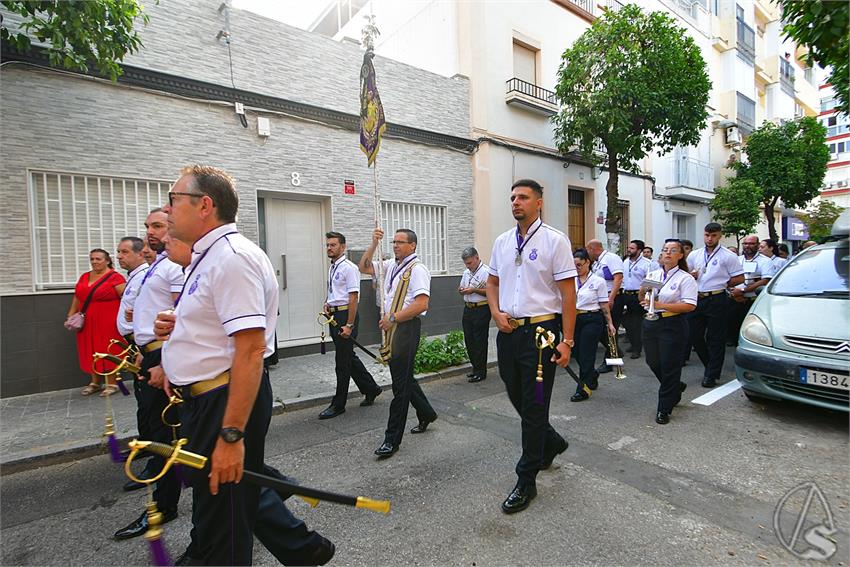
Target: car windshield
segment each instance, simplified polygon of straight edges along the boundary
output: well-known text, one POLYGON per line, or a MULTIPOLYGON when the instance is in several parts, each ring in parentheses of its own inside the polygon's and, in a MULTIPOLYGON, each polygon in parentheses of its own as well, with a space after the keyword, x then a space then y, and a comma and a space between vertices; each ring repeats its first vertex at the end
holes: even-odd
POLYGON ((794 258, 778 276, 774 278, 768 290, 770 294, 788 296, 826 297, 841 299, 848 299, 848 280, 850 280, 850 255, 846 244, 842 246, 811 250, 794 258))

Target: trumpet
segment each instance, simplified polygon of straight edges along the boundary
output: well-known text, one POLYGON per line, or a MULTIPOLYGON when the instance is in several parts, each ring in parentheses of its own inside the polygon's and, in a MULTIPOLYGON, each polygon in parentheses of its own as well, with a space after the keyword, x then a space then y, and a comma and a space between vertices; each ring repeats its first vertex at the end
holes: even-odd
POLYGON ((623 368, 624 363, 618 352, 616 332, 613 334, 609 334, 609 353, 612 358, 606 358, 605 363, 616 368, 615 373, 616 380, 622 380, 626 378, 623 368))

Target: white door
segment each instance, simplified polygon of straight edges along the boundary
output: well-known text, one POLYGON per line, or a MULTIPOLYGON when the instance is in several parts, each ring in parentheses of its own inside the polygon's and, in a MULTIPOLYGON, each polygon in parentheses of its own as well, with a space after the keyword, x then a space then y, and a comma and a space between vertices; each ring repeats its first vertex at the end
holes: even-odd
POLYGON ((327 265, 325 261, 322 205, 318 202, 265 198, 266 248, 277 276, 280 292, 280 312, 277 329, 279 343, 305 343, 318 338, 322 329, 315 320, 325 300, 325 280, 327 265))

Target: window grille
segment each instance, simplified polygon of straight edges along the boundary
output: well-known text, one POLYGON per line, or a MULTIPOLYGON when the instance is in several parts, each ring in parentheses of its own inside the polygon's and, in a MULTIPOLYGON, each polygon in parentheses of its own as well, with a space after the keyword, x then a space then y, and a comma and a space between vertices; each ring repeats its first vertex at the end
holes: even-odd
POLYGON ((81 274, 91 269, 88 258, 88 252, 96 247, 109 251, 118 270, 115 250, 120 239, 125 236, 144 236, 144 220, 150 210, 165 204, 171 181, 60 172, 29 170, 28 180, 33 238, 32 248, 35 286, 37 290, 73 287, 81 274))
POLYGON ((432 273, 446 272, 446 207, 442 206, 414 204, 407 203, 382 201, 382 226, 385 233, 383 244, 385 257, 393 258, 393 254, 391 241, 395 231, 400 228, 412 229, 417 235, 417 253, 424 264, 432 273))

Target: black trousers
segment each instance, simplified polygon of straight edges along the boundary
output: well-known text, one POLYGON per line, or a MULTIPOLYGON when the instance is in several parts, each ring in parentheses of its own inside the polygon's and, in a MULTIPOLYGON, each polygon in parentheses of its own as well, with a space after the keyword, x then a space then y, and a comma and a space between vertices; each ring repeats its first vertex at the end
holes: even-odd
MULTIPOLYGON (((172 429, 163 423, 161 414, 169 402, 164 390, 150 386, 147 381, 149 369, 161 365, 161 349, 152 352, 143 354, 139 377, 133 381, 134 393, 137 403, 137 426, 141 440, 154 441, 171 445, 173 438, 172 429)), ((155 483, 153 498, 159 510, 169 509, 176 510, 180 496, 181 486, 175 470, 171 468, 163 477, 155 483)), ((153 455, 145 467, 157 474, 164 467, 165 459, 158 455, 153 455)), ((174 423, 179 420, 176 409, 173 415, 168 416, 169 421, 174 423)))
POLYGON ((464 306, 462 318, 462 324, 466 349, 469 356, 473 374, 486 378, 487 372, 487 361, 489 334, 489 328, 491 317, 488 304, 475 307, 464 306))
MULTIPOLYGON (((582 383, 595 388, 598 383, 598 374, 595 368, 595 360, 599 338, 605 328, 604 317, 601 312, 578 314, 576 318, 574 337, 575 345, 574 356, 579 366, 579 376, 582 383)), ((577 383, 576 392, 580 392, 583 388, 577 383)))
POLYGON ((654 321, 643 320, 643 337, 646 363, 660 382, 658 400, 657 411, 671 414, 673 407, 681 400, 681 372, 684 360, 683 351, 685 347, 688 328, 687 319, 682 315, 668 317, 661 317, 654 321))
POLYGON ((724 363, 727 328, 727 297, 725 292, 713 295, 699 298, 696 309, 688 314, 689 333, 693 347, 705 368, 703 377, 708 380, 718 380, 724 363))
POLYGON ((359 328, 359 312, 355 317, 354 325, 349 340, 340 336, 340 328, 348 322, 348 311, 340 311, 332 314, 333 319, 337 322, 337 326, 330 325, 330 334, 335 346, 335 368, 337 380, 337 388, 330 405, 340 408, 344 408, 348 397, 349 380, 353 379, 359 390, 363 395, 376 394, 380 389, 374 379, 354 350, 353 340, 356 340, 359 328))
POLYGON ((563 444, 563 437, 549 424, 549 407, 553 388, 556 365, 550 361, 553 349, 547 348, 542 351, 543 381, 543 405, 536 402, 535 398, 538 351, 535 345, 535 327, 540 326, 555 333, 557 343, 561 337, 560 314, 556 319, 541 323, 521 326, 510 333, 498 332, 497 339, 498 365, 501 378, 505 385, 508 397, 521 419, 522 443, 522 454, 516 466, 519 486, 533 486, 542 461, 555 454, 563 444))
POLYGON ((623 292, 618 298, 622 297, 626 312, 620 317, 627 336, 629 340, 632 352, 639 353, 642 351, 642 324, 644 316, 646 312, 640 304, 639 293, 629 293, 623 292))
POLYGON ((755 298, 745 298, 743 302, 737 302, 729 296, 727 304, 727 332, 726 341, 731 344, 737 344, 740 331, 743 321, 752 305, 755 298))
POLYGON ((406 423, 409 405, 413 406, 420 421, 433 421, 437 415, 414 377, 414 362, 420 340, 421 330, 421 319, 417 317, 409 321, 398 323, 394 333, 392 347, 392 356, 389 365, 392 381, 393 400, 391 401, 387 428, 385 434, 385 442, 398 446, 402 440, 406 423))
MULTIPOLYGON (((200 471, 184 467, 184 472, 189 476, 193 491, 193 531, 191 555, 203 565, 250 565, 252 560, 253 534, 258 515, 261 488, 246 481, 221 484, 218 495, 212 496, 209 491, 208 468, 200 471)), ((223 387, 195 397, 186 394, 190 388, 182 388, 184 398, 181 433, 189 440, 186 450, 210 457, 218 439, 227 402, 229 387, 223 387)), ((271 416, 272 396, 267 369, 264 368, 258 394, 244 432, 245 459, 244 469, 264 473, 264 443, 271 416)))

